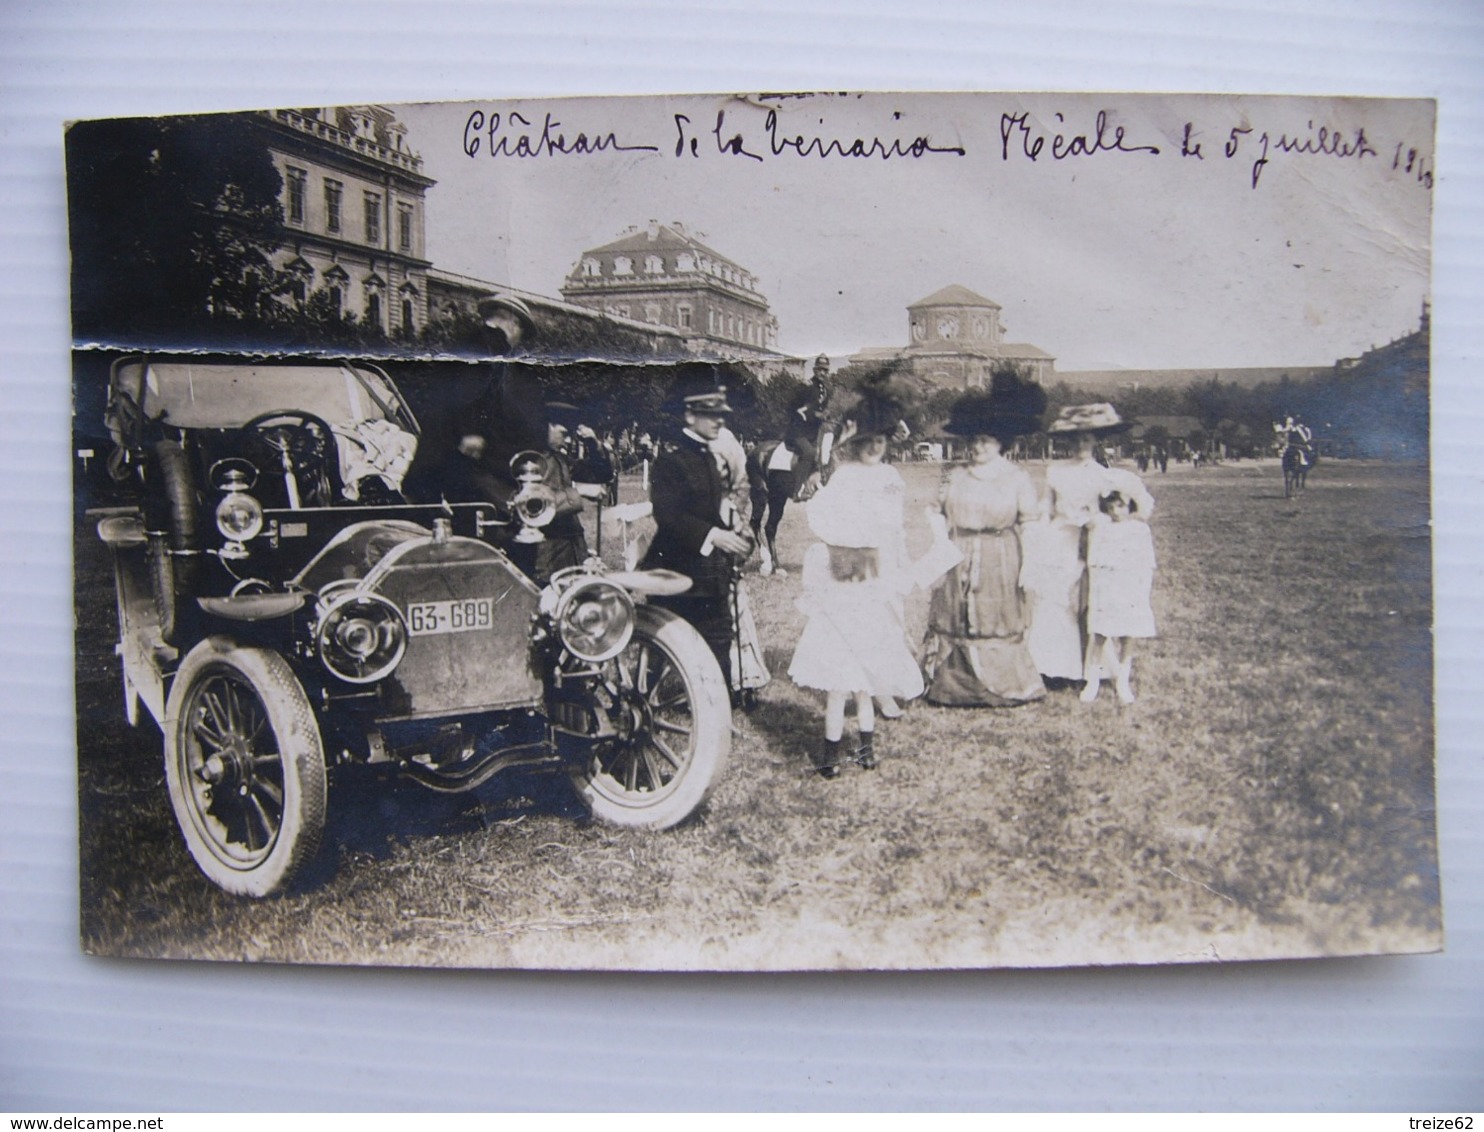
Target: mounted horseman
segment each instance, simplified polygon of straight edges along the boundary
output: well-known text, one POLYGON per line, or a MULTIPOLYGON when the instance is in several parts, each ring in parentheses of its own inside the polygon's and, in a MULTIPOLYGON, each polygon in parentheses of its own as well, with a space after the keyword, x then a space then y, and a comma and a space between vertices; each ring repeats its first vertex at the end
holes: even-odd
POLYGON ((1281 460, 1284 476, 1285 498, 1290 498, 1295 494, 1304 490, 1307 475, 1318 462, 1318 455, 1313 443, 1312 429, 1290 415, 1281 423, 1274 423, 1274 432, 1282 439, 1283 449, 1281 460))

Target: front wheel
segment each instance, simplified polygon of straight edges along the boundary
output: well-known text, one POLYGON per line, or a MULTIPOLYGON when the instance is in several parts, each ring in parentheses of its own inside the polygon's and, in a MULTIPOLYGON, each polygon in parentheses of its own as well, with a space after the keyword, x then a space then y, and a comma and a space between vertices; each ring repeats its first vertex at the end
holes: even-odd
POLYGON ((664 829, 687 819, 707 798, 724 771, 731 745, 730 707, 727 685, 712 650, 690 624, 667 610, 640 605, 633 638, 622 653, 604 666, 603 678, 593 682, 593 706, 612 726, 612 736, 595 741, 589 763, 573 775, 573 783, 597 819, 611 824, 664 829))
POLYGON ((223 637, 212 637, 193 648, 179 668, 169 697, 164 728, 166 775, 172 807, 190 853, 207 878, 229 893, 262 898, 280 890, 317 851, 326 811, 327 778, 319 729, 304 690, 284 659, 269 650, 242 647, 223 637))

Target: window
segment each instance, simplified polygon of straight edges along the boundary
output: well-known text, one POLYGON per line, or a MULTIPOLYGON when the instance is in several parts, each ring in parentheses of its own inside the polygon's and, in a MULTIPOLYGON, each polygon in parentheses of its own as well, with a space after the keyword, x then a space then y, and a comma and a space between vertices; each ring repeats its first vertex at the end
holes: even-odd
POLYGON ((381 305, 379 293, 372 292, 367 296, 366 317, 367 323, 377 327, 381 327, 381 305))
POLYGON ((680 329, 688 331, 692 329, 692 308, 687 304, 682 304, 677 307, 678 323, 680 329))
POLYGON ((288 223, 303 224, 305 219, 307 173, 303 170, 292 167, 287 167, 287 205, 288 223))
POLYGON ((326 222, 326 232, 339 234, 342 226, 341 218, 342 210, 343 187, 342 183, 334 180, 327 179, 324 183, 326 222))
POLYGON ((680 273, 692 273, 695 269, 695 258, 689 253, 682 253, 677 257, 676 266, 676 271, 680 273))
POLYGON ((343 311, 343 293, 341 287, 337 285, 333 285, 328 288, 328 296, 331 309, 337 318, 341 316, 343 311))
POLYGON ((414 304, 411 297, 404 297, 402 301, 401 320, 403 328, 409 331, 415 330, 414 317, 414 304))
POLYGON ((381 197, 380 193, 364 192, 365 221, 365 239, 368 244, 380 245, 381 239, 381 197))
POLYGON ((601 272, 601 266, 599 261, 594 258, 585 258, 581 264, 581 274, 586 277, 592 278, 600 276, 601 272))
POLYGON ((664 274, 664 265, 662 257, 658 255, 648 255, 645 260, 645 272, 651 274, 664 274))
POLYGON ((617 256, 613 262, 613 273, 616 275, 627 275, 632 274, 632 261, 629 257, 623 256, 617 256))
POLYGON ((398 214, 398 242, 400 250, 407 252, 411 252, 413 245, 413 210, 412 205, 399 205, 398 214))

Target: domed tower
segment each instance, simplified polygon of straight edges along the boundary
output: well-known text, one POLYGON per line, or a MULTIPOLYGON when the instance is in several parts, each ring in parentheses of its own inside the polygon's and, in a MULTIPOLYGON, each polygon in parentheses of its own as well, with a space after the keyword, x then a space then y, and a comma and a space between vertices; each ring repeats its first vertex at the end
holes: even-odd
POLYGON ((910 352, 919 354, 945 352, 949 353, 994 352, 1001 340, 1000 305, 956 283, 908 306, 910 352))

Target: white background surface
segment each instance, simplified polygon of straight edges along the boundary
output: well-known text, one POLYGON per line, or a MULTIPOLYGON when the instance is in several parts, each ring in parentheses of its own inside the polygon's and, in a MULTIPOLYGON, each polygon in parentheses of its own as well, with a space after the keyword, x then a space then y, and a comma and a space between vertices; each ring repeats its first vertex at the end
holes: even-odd
POLYGON ((1484 336, 1484 7, 1472 1, 1314 0, 1304 3, 919 2, 910 5, 791 0, 752 3, 252 3, 3 3, 0 13, 0 683, 0 1110, 838 1108, 1484 1110, 1484 821, 1480 691, 1484 524, 1478 451, 1484 336), (1433 395, 1439 798, 1448 952, 1443 956, 1183 968, 833 976, 646 976, 264 968, 92 960, 78 951, 70 615, 67 303, 61 123, 70 118, 277 106, 563 94, 820 88, 1189 91, 1431 96, 1440 99, 1434 259, 1433 395))

